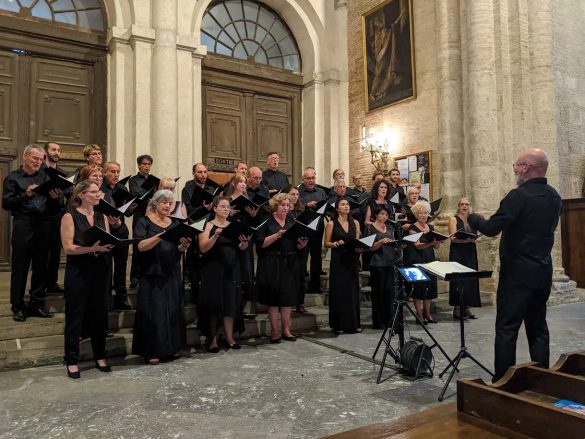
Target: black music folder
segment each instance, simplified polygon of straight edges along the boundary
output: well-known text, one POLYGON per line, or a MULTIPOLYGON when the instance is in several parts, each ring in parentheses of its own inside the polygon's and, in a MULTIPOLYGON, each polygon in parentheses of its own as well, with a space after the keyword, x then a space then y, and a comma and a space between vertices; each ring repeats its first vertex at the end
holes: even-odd
POLYGON ((139 241, 138 239, 120 239, 97 226, 92 226, 91 228, 82 233, 81 238, 82 245, 87 246, 92 246, 99 241, 101 245, 112 245, 116 247, 121 246, 127 246, 139 241))
POLYGON ((420 241, 424 243, 429 243, 433 241, 433 240, 440 241, 444 241, 450 238, 451 235, 445 235, 435 231, 430 231, 426 233, 425 233, 420 237, 420 241))
POLYGON ((32 191, 39 195, 47 197, 51 195, 48 193, 52 190, 57 189, 64 191, 74 186, 73 182, 67 179, 60 175, 58 175, 54 178, 52 178, 33 189, 32 191))
POLYGON ((245 222, 234 218, 230 222, 227 226, 222 229, 221 235, 239 244, 239 237, 242 235, 248 237, 253 234, 268 221, 266 220, 262 222, 262 223, 255 227, 251 226, 245 222))
POLYGON ((318 217, 312 221, 308 224, 305 224, 297 220, 295 223, 286 230, 283 236, 296 241, 297 238, 308 238, 314 234, 317 230, 320 218, 318 217))
POLYGON ((241 195, 236 198, 230 202, 230 206, 236 209, 241 212, 245 211, 246 206, 252 209, 258 209, 263 205, 268 202, 268 199, 264 197, 260 197, 265 200, 262 204, 258 204, 245 196, 241 195))
POLYGON ((124 215, 131 204, 133 203, 134 199, 130 200, 120 207, 118 208, 114 206, 102 198, 99 202, 95 207, 95 211, 102 213, 107 216, 120 217, 124 215))
POLYGON ((183 223, 179 223, 169 228, 159 235, 161 239, 172 242, 178 245, 180 244, 180 238, 189 238, 193 239, 204 230, 200 227, 200 223, 196 223, 189 225, 183 223))

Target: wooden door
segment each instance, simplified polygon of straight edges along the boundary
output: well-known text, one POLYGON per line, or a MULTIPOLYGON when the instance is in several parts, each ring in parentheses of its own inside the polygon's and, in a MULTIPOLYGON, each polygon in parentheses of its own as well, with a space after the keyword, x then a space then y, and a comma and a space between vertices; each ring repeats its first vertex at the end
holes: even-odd
MULTIPOLYGON (((73 171, 83 161, 82 148, 89 143, 101 143, 106 139, 105 102, 105 72, 103 60, 68 60, 46 57, 24 50, 13 51, 0 49, 0 176, 2 180, 12 170, 20 166, 22 154, 25 146, 32 143, 42 144, 51 141, 61 144, 61 159, 60 166, 73 171)), ((10 213, 3 210, 0 213, 0 268, 6 268, 9 262, 10 248, 10 213)))
POLYGON ((583 268, 585 265, 585 247, 583 247, 583 237, 584 239, 583 226, 585 223, 585 198, 580 198, 576 199, 569 199, 563 200, 563 210, 561 216, 562 261, 566 274, 577 283, 577 287, 581 288, 585 288, 585 272, 583 268))
POLYGON ((300 126, 300 104, 301 90, 298 85, 281 82, 269 81, 263 78, 253 78, 224 71, 212 70, 204 70, 203 81, 203 159, 210 171, 230 173, 239 161, 247 162, 248 167, 255 166, 266 169, 266 156, 268 152, 277 151, 280 157, 280 169, 292 178, 300 172, 301 155, 300 126))

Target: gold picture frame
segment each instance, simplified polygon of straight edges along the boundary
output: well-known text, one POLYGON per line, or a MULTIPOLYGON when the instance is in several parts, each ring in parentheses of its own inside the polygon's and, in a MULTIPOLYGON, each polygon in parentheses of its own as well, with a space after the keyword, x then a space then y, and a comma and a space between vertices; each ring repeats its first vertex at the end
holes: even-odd
POLYGON ((366 111, 368 112, 416 98, 416 88, 412 0, 386 0, 362 16, 362 34, 365 95, 366 111))

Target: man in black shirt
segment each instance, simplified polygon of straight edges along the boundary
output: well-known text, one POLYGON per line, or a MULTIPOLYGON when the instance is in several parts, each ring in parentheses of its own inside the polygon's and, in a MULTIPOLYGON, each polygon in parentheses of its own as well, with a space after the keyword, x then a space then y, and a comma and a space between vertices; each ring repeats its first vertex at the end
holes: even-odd
POLYGON ((509 192, 501 202, 498 211, 487 220, 476 214, 471 214, 468 221, 471 227, 488 236, 494 236, 502 232, 499 251, 500 255, 500 268, 498 288, 495 345, 495 371, 493 383, 503 377, 508 368, 516 363, 516 343, 520 325, 524 322, 529 345, 531 360, 539 363, 544 368, 549 368, 549 336, 546 318, 546 303, 550 294, 553 268, 551 256, 551 252, 554 242, 554 232, 558 223, 562 205, 560 196, 555 189, 547 184, 546 174, 548 165, 547 153, 540 149, 529 149, 521 153, 513 165, 518 187, 509 192))
MULTIPOLYGON (((309 252, 304 252, 304 260, 301 269, 306 269, 308 255, 310 255, 310 273, 309 292, 313 292, 317 293, 321 292, 320 277, 322 273, 322 245, 324 228, 323 221, 320 221, 318 231, 310 237, 308 242, 309 252)), ((302 184, 298 187, 301 202, 310 209, 315 210, 317 203, 327 199, 327 195, 324 190, 316 185, 316 170, 312 167, 308 167, 303 171, 302 184)))
MULTIPOLYGON (((142 186, 149 177, 153 162, 153 158, 148 153, 137 157, 137 164, 139 169, 138 173, 130 178, 128 183, 129 191, 134 197, 141 197, 148 191, 142 187, 142 186)), ((138 284, 139 267, 138 264, 138 250, 136 245, 133 245, 133 254, 131 263, 130 282, 130 287, 135 288, 138 284)), ((139 218, 143 217, 146 213, 147 203, 142 201, 134 210, 133 215, 133 228, 137 223, 139 218)))
MULTIPOLYGON (((202 163, 197 163, 193 165, 192 171, 193 179, 187 182, 181 193, 181 199, 187 210, 187 214, 190 216, 197 210, 204 210, 203 212, 210 212, 212 207, 212 202, 206 203, 204 201, 199 205, 192 205, 191 202, 193 196, 193 192, 196 185, 210 193, 214 193, 214 188, 207 184, 208 172, 206 166, 202 163)), ((199 216, 201 217, 205 216, 206 214, 199 216)))
POLYGON ((287 175, 278 169, 279 165, 279 156, 277 152, 269 152, 266 159, 269 169, 265 170, 262 174, 263 179, 262 182, 268 189, 271 196, 275 194, 289 185, 289 181, 287 175))
POLYGON ((400 171, 396 168, 394 168, 390 170, 389 175, 389 180, 391 185, 390 190, 390 198, 391 198, 397 193, 395 192, 400 192, 405 195, 405 192, 403 187, 399 185, 400 181, 400 171))
POLYGON ((354 184, 353 192, 355 196, 360 196, 366 192, 366 188, 363 185, 363 179, 361 174, 355 174, 352 179, 354 184))
POLYGON ((62 194, 60 190, 51 190, 49 198, 37 194, 32 190, 50 179, 45 172, 40 170, 45 154, 43 147, 33 144, 27 146, 24 150, 22 166, 8 175, 4 180, 3 187, 2 208, 11 212, 13 218, 12 231, 11 278, 10 287, 12 312, 15 321, 25 321, 27 316, 46 317, 54 316, 42 308, 45 291, 45 274, 48 260, 50 225, 50 209, 54 208, 62 194), (32 264, 30 297, 27 308, 24 299, 29 267, 32 264))
MULTIPOLYGON (((65 197, 59 197, 49 208, 50 212, 49 253, 46 272, 45 285, 47 293, 62 293, 65 291, 57 285, 61 252, 60 225, 65 209, 65 197)), ((49 175, 50 170, 54 170, 56 174, 66 177, 67 173, 62 169, 57 166, 60 159, 60 145, 54 142, 47 142, 44 147, 45 153, 45 160, 41 168, 49 175), (48 171, 45 169, 52 168, 48 171)))
POLYGON ((260 168, 254 166, 250 168, 248 172, 247 187, 247 193, 248 197, 252 199, 256 195, 260 195, 269 199, 271 196, 269 188, 263 183, 263 176, 262 172, 260 168))

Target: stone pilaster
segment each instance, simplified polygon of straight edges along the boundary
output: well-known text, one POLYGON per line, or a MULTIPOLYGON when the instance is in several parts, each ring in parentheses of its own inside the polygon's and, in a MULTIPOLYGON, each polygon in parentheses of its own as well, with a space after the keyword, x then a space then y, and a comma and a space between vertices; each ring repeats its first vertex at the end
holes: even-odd
POLYGON ((155 161, 153 173, 160 176, 176 176, 178 172, 178 110, 177 106, 178 96, 177 57, 177 1, 155 1, 152 5, 152 18, 156 36, 153 47, 151 88, 152 92, 151 137, 151 151, 155 161))
POLYGON ((443 211, 455 211, 458 199, 467 193, 464 176, 465 162, 465 155, 463 145, 462 74, 461 43, 459 4, 459 0, 444 0, 436 4, 437 44, 437 78, 438 88, 437 92, 438 138, 439 143, 437 148, 442 171, 440 178, 440 192, 443 198, 443 211))

